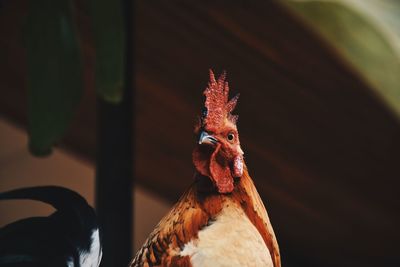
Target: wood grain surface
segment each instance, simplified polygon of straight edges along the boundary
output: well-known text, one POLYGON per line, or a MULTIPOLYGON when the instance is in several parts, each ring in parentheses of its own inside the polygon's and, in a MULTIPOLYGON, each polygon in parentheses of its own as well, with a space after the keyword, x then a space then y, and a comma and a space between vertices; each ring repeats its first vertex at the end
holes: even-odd
MULTIPOLYGON (((237 92, 241 93, 236 113, 240 115, 238 125, 241 141, 249 171, 266 205, 281 248, 283 266, 396 266, 400 264, 398 248, 399 232, 400 122, 375 95, 373 88, 369 88, 327 45, 298 19, 274 1, 217 1, 149 1, 136 1, 136 23, 135 72, 132 76, 136 83, 136 160, 134 164, 138 182, 142 185, 171 201, 175 201, 192 181, 193 170, 191 152, 194 143, 193 126, 201 109, 202 93, 208 81, 208 69, 212 68, 217 73, 227 69, 232 95, 237 92)), ((2 1, 0 9, 0 94, 0 113, 24 127, 26 120, 26 77, 25 54, 22 31, 27 1, 2 1)), ((80 108, 64 140, 60 145, 91 161, 95 158, 95 101, 93 83, 94 53, 87 10, 84 1, 77 3, 77 17, 85 60, 85 75, 86 91, 80 108)))

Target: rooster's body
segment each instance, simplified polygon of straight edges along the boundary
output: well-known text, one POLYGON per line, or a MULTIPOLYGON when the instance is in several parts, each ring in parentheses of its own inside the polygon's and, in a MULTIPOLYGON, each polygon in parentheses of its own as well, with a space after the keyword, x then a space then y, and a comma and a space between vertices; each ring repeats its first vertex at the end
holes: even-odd
POLYGON ((277 242, 265 208, 243 162, 243 153, 240 146, 236 125, 237 116, 230 114, 236 104, 237 96, 228 102, 228 86, 223 75, 216 81, 211 72, 211 81, 205 92, 206 98, 205 109, 195 133, 199 136, 199 142, 193 153, 193 161, 196 168, 195 181, 169 213, 161 221, 150 235, 143 247, 139 250, 131 264, 132 267, 151 266, 219 267, 223 266, 232 267, 236 266, 275 267, 280 267, 280 257, 277 242))

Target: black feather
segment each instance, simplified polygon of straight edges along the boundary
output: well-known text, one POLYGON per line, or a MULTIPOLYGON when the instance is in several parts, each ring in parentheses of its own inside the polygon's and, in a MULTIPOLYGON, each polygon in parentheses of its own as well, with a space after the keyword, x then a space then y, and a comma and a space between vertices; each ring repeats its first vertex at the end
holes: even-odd
POLYGON ((89 252, 92 242, 92 233, 98 229, 94 209, 87 203, 85 199, 75 192, 65 188, 53 186, 24 188, 0 193, 0 200, 15 199, 28 199, 40 201, 51 205, 57 210, 48 217, 34 217, 20 220, 9 224, 0 229, 0 267, 35 266, 85 266, 80 264, 80 255, 89 252))

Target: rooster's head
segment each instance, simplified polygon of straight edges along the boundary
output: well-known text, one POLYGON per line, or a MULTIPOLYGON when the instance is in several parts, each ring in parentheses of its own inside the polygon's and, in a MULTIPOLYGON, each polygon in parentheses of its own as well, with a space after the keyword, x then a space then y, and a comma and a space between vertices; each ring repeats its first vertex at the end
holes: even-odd
POLYGON ((239 137, 236 124, 238 116, 231 114, 236 105, 239 95, 237 95, 229 100, 229 88, 226 79, 225 71, 217 80, 210 69, 210 82, 204 92, 205 98, 205 104, 198 124, 195 129, 195 134, 199 138, 193 153, 193 161, 197 170, 201 175, 209 177, 217 189, 219 193, 229 193, 233 191, 234 187, 234 179, 242 177, 244 165, 243 158, 243 152, 240 146, 239 137))

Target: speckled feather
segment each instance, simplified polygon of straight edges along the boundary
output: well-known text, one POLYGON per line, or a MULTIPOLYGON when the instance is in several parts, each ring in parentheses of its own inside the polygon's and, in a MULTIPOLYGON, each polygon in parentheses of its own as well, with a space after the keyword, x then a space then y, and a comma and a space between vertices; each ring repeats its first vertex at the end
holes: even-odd
MULTIPOLYGON (((198 179, 183 195, 168 214, 163 218, 150 235, 143 246, 137 253, 130 265, 131 267, 152 266, 159 266, 170 267, 174 266, 189 267, 193 266, 189 256, 181 256, 184 245, 193 240, 197 240, 199 231, 212 224, 222 211, 223 207, 223 203, 230 202, 235 203, 235 206, 242 210, 247 217, 259 232, 267 247, 270 253, 274 267, 280 267, 280 256, 277 241, 266 211, 264 206, 254 185, 245 167, 244 174, 236 186, 232 194, 226 195, 204 192, 202 190, 202 178, 198 179)), ((230 260, 234 261, 234 257, 225 257, 221 255, 222 259, 229 265, 230 260)), ((233 244, 231 250, 235 251, 233 244)), ((225 234, 229 235, 229 231, 225 234)))

